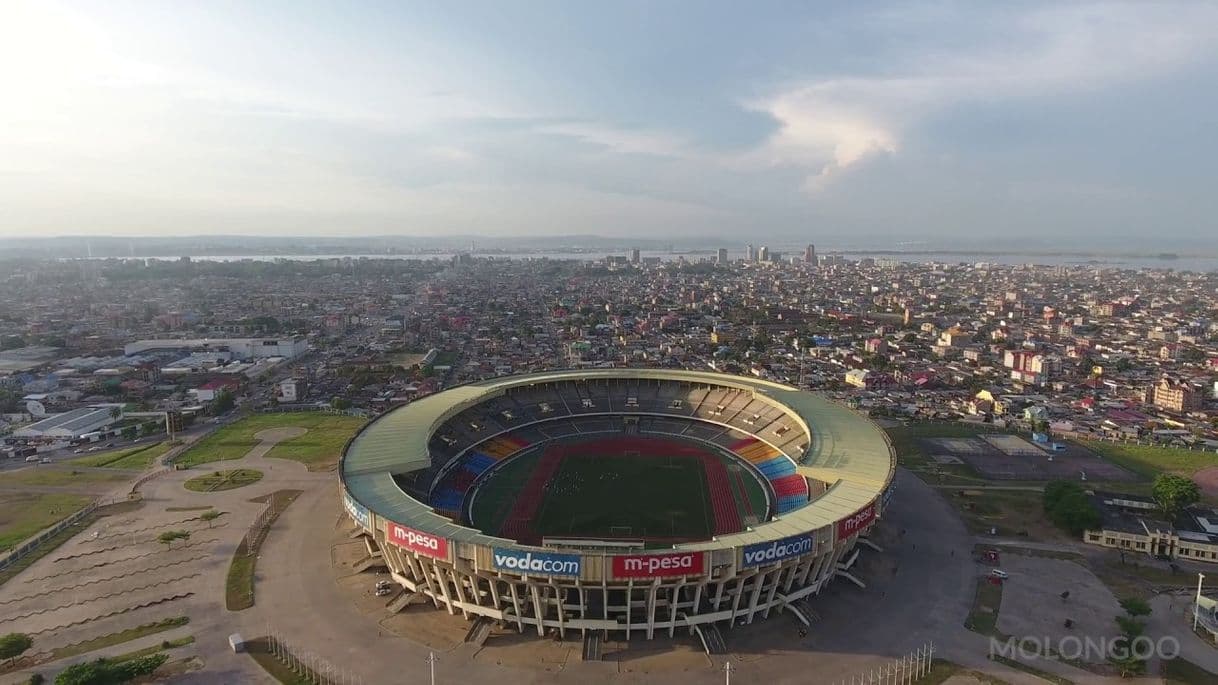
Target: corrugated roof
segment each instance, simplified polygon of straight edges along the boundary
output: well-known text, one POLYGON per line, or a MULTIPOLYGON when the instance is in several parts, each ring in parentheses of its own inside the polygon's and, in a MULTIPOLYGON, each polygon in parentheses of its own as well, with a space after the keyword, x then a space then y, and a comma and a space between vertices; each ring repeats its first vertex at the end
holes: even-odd
POLYGON ((832 484, 828 491, 806 506, 745 531, 708 541, 678 545, 679 549, 700 550, 758 543, 808 532, 851 516, 881 495, 894 473, 894 456, 884 432, 864 416, 822 395, 759 379, 698 371, 647 369, 598 369, 548 372, 491 379, 457 387, 421 399, 385 414, 369 425, 349 444, 340 467, 347 489, 356 500, 379 515, 406 526, 441 535, 455 541, 482 544, 504 544, 509 542, 456 524, 404 493, 393 481, 392 476, 429 467, 428 441, 436 429, 447 419, 470 406, 505 392, 508 388, 565 381, 641 378, 705 384, 751 390, 787 408, 813 438, 804 455, 788 454, 797 462, 799 474, 832 484))

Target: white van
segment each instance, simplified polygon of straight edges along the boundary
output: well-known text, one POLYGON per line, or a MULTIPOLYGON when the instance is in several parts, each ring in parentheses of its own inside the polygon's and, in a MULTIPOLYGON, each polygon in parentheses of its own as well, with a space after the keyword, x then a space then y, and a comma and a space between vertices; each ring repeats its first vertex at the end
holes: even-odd
POLYGON ((35 463, 39 461, 40 457, 36 455, 33 455, 26 457, 25 461, 28 463, 35 463))

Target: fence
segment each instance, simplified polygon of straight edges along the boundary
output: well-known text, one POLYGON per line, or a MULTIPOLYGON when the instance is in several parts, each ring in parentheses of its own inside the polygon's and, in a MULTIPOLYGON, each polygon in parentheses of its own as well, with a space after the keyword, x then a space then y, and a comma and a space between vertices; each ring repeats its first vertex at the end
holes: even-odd
POLYGON ((256 554, 260 543, 260 538, 266 534, 276 514, 273 495, 266 503, 246 532, 242 540, 247 556, 256 554))
POLYGON ((328 661, 307 650, 292 645, 277 632, 268 627, 265 640, 267 652, 305 680, 318 685, 363 685, 363 679, 343 668, 336 667, 328 661))
POLYGON ((935 649, 933 643, 928 643, 922 647, 898 659, 894 659, 883 666, 841 681, 837 685, 901 685, 912 684, 930 675, 934 661, 933 656, 935 649))
POLYGON ((124 498, 107 497, 96 499, 84 507, 33 537, 26 540, 0 558, 0 570, 4 570, 32 552, 48 540, 54 537, 66 529, 76 524, 99 508, 117 502, 128 501, 124 498))

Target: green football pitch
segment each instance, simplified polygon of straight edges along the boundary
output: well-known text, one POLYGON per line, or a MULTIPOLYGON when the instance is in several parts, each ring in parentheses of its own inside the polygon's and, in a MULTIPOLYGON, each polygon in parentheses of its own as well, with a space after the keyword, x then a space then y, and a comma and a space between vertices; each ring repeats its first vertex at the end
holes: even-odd
POLYGON ((646 439, 635 441, 645 451, 605 449, 611 442, 594 441, 527 450, 507 462, 479 486, 469 514, 471 525, 491 534, 535 542, 544 537, 647 540, 656 542, 707 539, 714 535, 714 518, 704 461, 708 458, 720 460, 745 493, 734 492, 742 511, 765 511, 765 494, 760 483, 731 458, 697 444, 667 440, 655 441, 649 451, 646 439), (533 506, 521 506, 520 499, 537 499, 533 506), (542 464, 550 459, 549 476, 542 464), (546 454, 556 448, 559 454, 546 454))

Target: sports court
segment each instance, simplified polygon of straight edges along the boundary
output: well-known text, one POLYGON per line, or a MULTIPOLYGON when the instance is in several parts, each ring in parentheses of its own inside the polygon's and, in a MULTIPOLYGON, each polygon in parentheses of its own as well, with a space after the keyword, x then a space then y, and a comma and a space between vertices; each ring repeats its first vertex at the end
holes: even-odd
POLYGON ((975 438, 921 438, 923 450, 939 463, 949 463, 955 459, 967 464, 985 478, 993 480, 1021 480, 1034 481, 1062 479, 1096 481, 1133 481, 1138 479, 1135 475, 1101 457, 1087 448, 1067 442, 1062 450, 1054 451, 1040 447, 1017 435, 994 434, 975 438))
POLYGON ((470 511, 471 524, 488 532, 535 544, 545 537, 644 540, 657 543, 705 539, 743 529, 745 521, 764 516, 767 498, 757 477, 735 459, 698 442, 635 435, 596 438, 547 445, 513 458, 477 488, 470 511))

